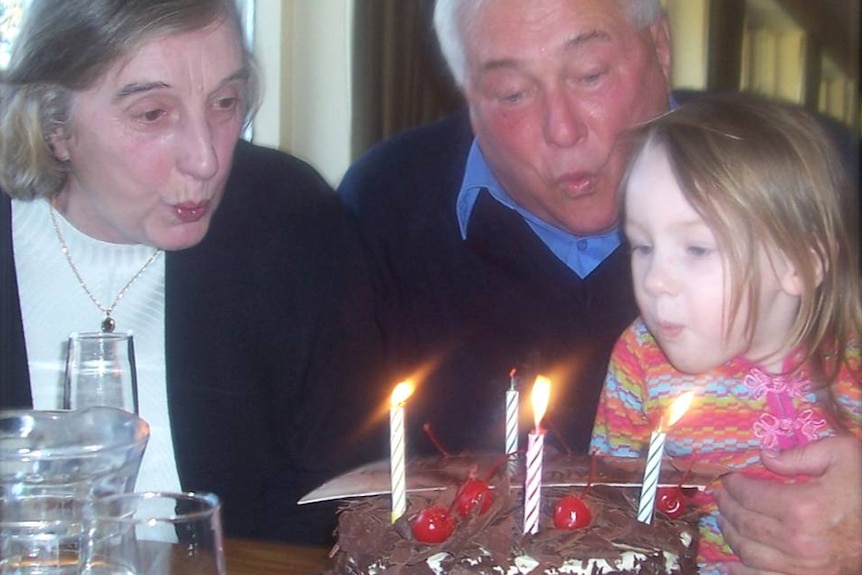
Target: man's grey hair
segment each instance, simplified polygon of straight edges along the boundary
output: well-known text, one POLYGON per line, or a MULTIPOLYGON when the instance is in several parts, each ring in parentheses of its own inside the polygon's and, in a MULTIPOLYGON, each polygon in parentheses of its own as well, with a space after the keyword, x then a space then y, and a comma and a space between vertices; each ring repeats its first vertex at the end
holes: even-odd
MULTIPOLYGON (((443 56, 458 87, 463 88, 467 79, 467 62, 465 40, 470 34, 475 22, 475 16, 483 5, 497 0, 437 0, 434 12, 434 28, 443 56)), ((649 26, 662 16, 661 0, 599 0, 603 1, 618 1, 624 4, 631 22, 639 29, 649 26)))

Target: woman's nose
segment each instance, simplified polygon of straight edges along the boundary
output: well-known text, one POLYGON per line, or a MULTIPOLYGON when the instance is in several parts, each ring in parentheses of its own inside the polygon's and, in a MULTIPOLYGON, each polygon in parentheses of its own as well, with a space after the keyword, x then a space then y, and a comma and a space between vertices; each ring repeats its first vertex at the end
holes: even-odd
POLYGON ((190 119, 184 127, 184 136, 181 140, 179 152, 179 166, 181 171, 197 179, 205 180, 215 175, 218 169, 218 158, 216 154, 212 129, 208 122, 203 119, 190 119))

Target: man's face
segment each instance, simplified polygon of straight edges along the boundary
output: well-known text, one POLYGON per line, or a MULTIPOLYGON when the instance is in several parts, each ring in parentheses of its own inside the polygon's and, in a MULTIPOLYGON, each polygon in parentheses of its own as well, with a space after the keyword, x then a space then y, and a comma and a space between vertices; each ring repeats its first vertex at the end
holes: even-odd
POLYGON ((479 145, 498 179, 512 198, 522 206, 549 223, 574 234, 585 235, 607 231, 619 222, 618 187, 628 148, 616 145, 618 137, 628 128, 667 110, 670 46, 663 21, 639 32, 628 20, 619 2, 612 0, 497 0, 485 3, 477 15, 476 24, 465 45, 468 71, 464 91, 471 110, 471 120, 479 145))

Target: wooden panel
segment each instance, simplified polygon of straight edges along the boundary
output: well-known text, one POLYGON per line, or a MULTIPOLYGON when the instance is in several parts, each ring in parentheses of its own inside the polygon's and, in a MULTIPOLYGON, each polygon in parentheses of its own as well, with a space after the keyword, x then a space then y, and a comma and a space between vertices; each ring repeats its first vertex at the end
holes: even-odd
POLYGON ((707 89, 712 90, 737 90, 740 85, 743 37, 745 22, 746 4, 745 0, 713 0, 710 5, 708 52, 707 89))

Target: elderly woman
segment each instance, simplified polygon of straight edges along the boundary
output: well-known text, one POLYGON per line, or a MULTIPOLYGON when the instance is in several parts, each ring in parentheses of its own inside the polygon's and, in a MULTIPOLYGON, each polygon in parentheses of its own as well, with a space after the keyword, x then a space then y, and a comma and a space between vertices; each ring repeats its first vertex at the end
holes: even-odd
POLYGON ((54 408, 63 370, 63 345, 70 332, 110 329, 135 332, 141 416, 151 424, 151 440, 139 475, 138 490, 211 490, 223 498, 226 531, 229 535, 323 542, 335 520, 327 515, 316 532, 296 500, 307 490, 367 455, 350 442, 351 422, 371 411, 375 399, 358 393, 380 365, 368 270, 336 196, 312 168, 289 156, 238 140, 256 102, 256 70, 243 42, 240 18, 232 0, 33 0, 0 88, 0 185, 7 194, 0 194, 0 408, 54 408))

